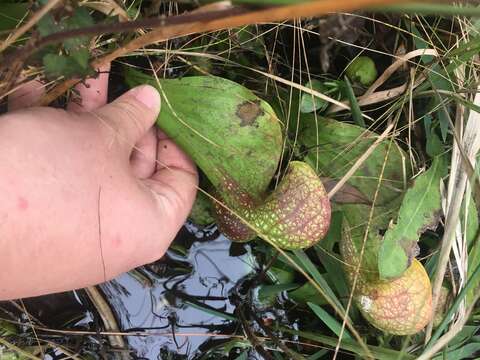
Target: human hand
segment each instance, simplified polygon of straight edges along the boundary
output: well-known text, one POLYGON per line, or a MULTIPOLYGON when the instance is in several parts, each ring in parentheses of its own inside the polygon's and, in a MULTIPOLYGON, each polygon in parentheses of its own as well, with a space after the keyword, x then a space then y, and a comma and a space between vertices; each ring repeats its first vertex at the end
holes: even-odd
POLYGON ((0 264, 0 300, 38 295, 88 286, 105 281, 133 268, 159 259, 165 252, 186 218, 194 201, 198 180, 195 164, 164 134, 152 127, 160 110, 160 98, 158 92, 150 86, 140 86, 129 91, 110 104, 106 105, 108 76, 107 72, 77 88, 83 104, 69 103, 67 111, 45 107, 26 108, 41 96, 43 87, 39 82, 30 82, 9 97, 9 109, 15 110, 0 117, 0 264))

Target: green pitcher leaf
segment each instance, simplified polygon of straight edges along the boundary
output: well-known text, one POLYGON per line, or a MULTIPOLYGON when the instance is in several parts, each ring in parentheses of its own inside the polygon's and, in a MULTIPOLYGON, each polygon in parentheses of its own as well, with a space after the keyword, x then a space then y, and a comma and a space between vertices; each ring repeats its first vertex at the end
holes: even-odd
POLYGON ((162 107, 156 124, 166 133, 189 155, 205 174, 214 189, 214 195, 219 201, 214 202, 215 218, 220 231, 234 241, 249 241, 258 236, 283 249, 297 249, 309 247, 321 240, 328 230, 330 219, 330 202, 321 181, 315 172, 306 162, 291 161, 275 191, 267 191, 278 166, 283 144, 280 123, 275 113, 268 103, 259 98, 250 90, 232 81, 212 76, 197 76, 178 79, 157 79, 127 68, 125 76, 128 84, 132 86, 146 83, 157 87, 162 97, 162 107))
MULTIPOLYGON (((344 217, 348 220, 351 227, 351 246, 352 256, 359 256, 365 239, 364 253, 362 261, 362 269, 368 278, 378 279, 378 254, 381 243, 380 233, 386 230, 391 219, 396 218, 406 181, 411 175, 404 163, 406 155, 396 143, 386 140, 381 142, 355 173, 349 179, 344 188, 354 192, 359 200, 352 204, 336 203, 335 208, 343 212, 344 217), (369 215, 378 186, 379 190, 376 200, 372 220, 369 224, 369 215)), ((299 136, 299 140, 306 153, 305 161, 313 167, 317 166, 317 171, 320 175, 335 180, 340 180, 375 141, 378 135, 359 126, 324 118, 319 118, 317 126, 312 116, 303 115, 302 120, 303 127, 299 136)))
POLYGON ((222 203, 215 203, 215 211, 220 230, 232 240, 247 241, 255 238, 256 234, 252 228, 239 219, 237 215, 245 216, 243 210, 252 209, 263 204, 267 189, 276 171, 280 157, 283 139, 279 120, 270 105, 255 95, 252 91, 230 80, 212 76, 195 76, 178 79, 158 79, 129 68, 125 72, 125 80, 130 86, 149 84, 157 88, 162 96, 162 107, 156 124, 167 134, 187 153, 203 172, 214 190, 213 195, 222 203))
POLYGON ((445 176, 447 169, 446 159, 443 157, 436 157, 429 170, 416 178, 414 186, 408 190, 403 200, 398 219, 394 225, 385 233, 384 239, 380 249, 378 266, 380 277, 383 279, 395 278, 402 275, 418 252, 418 247, 417 243, 421 234, 426 230, 435 228, 438 222, 441 210, 440 180, 445 176))
MULTIPOLYGON (((298 137, 305 154, 305 161, 317 170, 318 174, 335 180, 340 180, 375 141, 378 135, 359 126, 319 117, 316 125, 314 116, 310 114, 302 114, 302 128, 298 137)), ((349 185, 355 188, 367 198, 372 201, 378 185, 384 161, 385 165, 376 204, 380 206, 389 205, 391 201, 403 194, 407 181, 411 176, 408 166, 404 166, 406 155, 400 147, 395 143, 390 144, 390 140, 382 141, 378 146, 348 181, 349 185)))
POLYGON ((196 76, 179 79, 161 79, 159 84, 155 78, 128 68, 125 73, 125 79, 130 86, 149 84, 159 89, 162 96, 162 108, 157 123, 180 147, 186 151, 203 171, 211 183, 221 194, 229 206, 247 193, 251 198, 247 201, 260 202, 276 170, 282 147, 282 137, 280 124, 271 107, 246 88, 226 79, 210 76, 196 76), (234 187, 236 191, 228 191, 228 187, 234 187))

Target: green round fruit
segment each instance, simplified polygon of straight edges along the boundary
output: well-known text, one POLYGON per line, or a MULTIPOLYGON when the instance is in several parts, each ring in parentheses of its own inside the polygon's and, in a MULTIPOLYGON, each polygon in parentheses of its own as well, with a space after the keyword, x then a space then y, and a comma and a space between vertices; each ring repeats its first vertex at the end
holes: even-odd
POLYGON ((359 56, 350 63, 346 69, 346 73, 350 80, 354 82, 359 83, 364 86, 369 86, 376 80, 378 75, 376 67, 374 61, 370 57, 364 56, 359 56))
POLYGON ((245 206, 236 208, 234 213, 220 204, 214 204, 217 221, 220 231, 235 241, 249 241, 250 232, 284 249, 293 250, 311 247, 325 236, 329 229, 331 214, 330 202, 326 191, 320 179, 312 168, 306 162, 292 161, 289 165, 287 172, 275 190, 258 206, 245 206))

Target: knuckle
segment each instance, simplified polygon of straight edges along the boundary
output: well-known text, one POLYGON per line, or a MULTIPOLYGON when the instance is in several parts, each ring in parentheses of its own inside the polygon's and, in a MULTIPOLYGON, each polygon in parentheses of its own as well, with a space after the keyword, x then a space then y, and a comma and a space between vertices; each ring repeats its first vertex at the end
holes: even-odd
POLYGON ((114 138, 116 142, 132 141, 132 138, 136 138, 140 134, 146 131, 142 121, 142 114, 143 112, 141 106, 131 101, 121 100, 108 105, 108 111, 102 111, 96 112, 97 121, 99 120, 101 128, 107 133, 109 139, 114 138))
POLYGON ((132 101, 119 101, 119 103, 115 104, 118 110, 118 119, 113 119, 117 123, 119 127, 125 129, 129 133, 139 134, 145 131, 141 115, 143 113, 143 109, 136 103, 132 101))

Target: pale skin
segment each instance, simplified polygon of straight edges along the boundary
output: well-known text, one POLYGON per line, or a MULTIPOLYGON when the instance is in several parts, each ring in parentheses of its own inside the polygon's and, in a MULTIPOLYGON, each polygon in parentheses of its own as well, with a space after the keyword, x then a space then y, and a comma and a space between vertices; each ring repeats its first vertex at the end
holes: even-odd
POLYGON ((81 104, 71 102, 65 110, 42 107, 30 107, 43 93, 43 86, 38 82, 27 83, 9 97, 9 113, 0 116, 0 296, 0 300, 34 296, 85 287, 103 282, 131 269, 161 258, 185 220, 195 199, 198 177, 195 165, 167 136, 153 127, 161 106, 158 92, 153 87, 143 86, 131 90, 107 105, 108 68, 103 68, 100 77, 86 81, 90 86, 78 85, 77 90, 81 98, 81 104))

